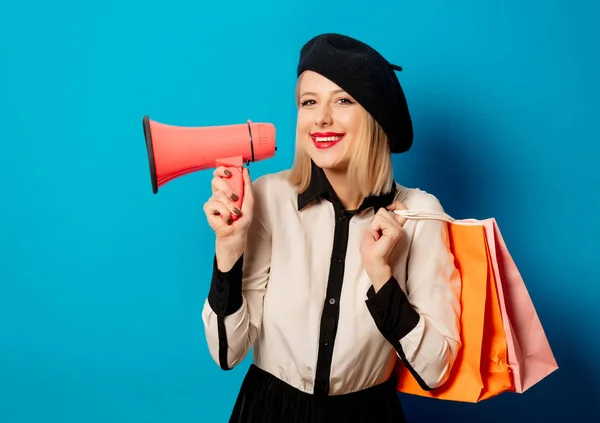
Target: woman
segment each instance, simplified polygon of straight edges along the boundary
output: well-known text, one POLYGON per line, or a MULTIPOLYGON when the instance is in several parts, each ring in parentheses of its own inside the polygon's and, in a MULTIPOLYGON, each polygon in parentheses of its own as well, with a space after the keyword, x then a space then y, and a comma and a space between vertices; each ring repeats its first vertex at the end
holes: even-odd
POLYGON ((448 243, 446 224, 436 221, 406 221, 391 212, 395 209, 443 209, 434 195, 397 184, 393 179, 391 154, 407 151, 413 142, 412 125, 406 102, 395 72, 402 69, 386 61, 380 54, 362 42, 339 34, 324 34, 312 39, 301 49, 296 97, 298 106, 296 156, 292 169, 260 177, 251 183, 248 172, 244 170, 245 196, 241 211, 230 202, 236 195, 224 180, 229 174, 222 168, 215 169, 212 195, 203 208, 216 235, 216 251, 212 282, 202 315, 210 354, 223 369, 233 369, 253 348, 253 362, 243 383, 230 422, 400 422, 405 421, 396 391, 394 367, 399 357, 425 390, 443 385, 459 351, 460 280, 448 243), (232 212, 239 218, 232 222, 232 212))

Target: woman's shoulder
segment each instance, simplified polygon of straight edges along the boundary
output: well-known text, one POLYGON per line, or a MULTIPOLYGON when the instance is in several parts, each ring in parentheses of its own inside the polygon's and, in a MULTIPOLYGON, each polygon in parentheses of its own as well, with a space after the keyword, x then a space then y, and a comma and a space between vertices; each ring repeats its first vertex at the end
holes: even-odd
POLYGON ((270 228, 273 224, 279 220, 281 216, 285 216, 288 209, 295 201, 296 191, 289 181, 289 170, 275 172, 262 174, 252 181, 252 190, 255 204, 254 215, 260 219, 266 227, 270 228))
POLYGON ((269 199, 277 198, 280 201, 286 198, 293 199, 297 193, 296 189, 289 181, 289 177, 290 169, 262 174, 252 181, 252 189, 255 198, 269 203, 269 199))
POLYGON ((253 190, 266 190, 289 191, 293 191, 294 188, 292 186, 289 182, 289 177, 290 169, 285 170, 262 174, 252 181, 253 190))
POLYGON ((415 210, 444 211, 443 207, 439 199, 435 195, 420 188, 416 187, 413 188, 404 186, 396 182, 397 193, 395 199, 403 203, 408 209, 415 210))

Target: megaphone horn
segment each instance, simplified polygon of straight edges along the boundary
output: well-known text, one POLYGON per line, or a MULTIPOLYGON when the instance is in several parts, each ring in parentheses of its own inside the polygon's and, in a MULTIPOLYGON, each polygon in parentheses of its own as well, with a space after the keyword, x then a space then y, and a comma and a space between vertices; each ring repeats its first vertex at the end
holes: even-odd
MULTIPOLYGON (((192 172, 224 166, 231 172, 231 176, 224 179, 238 196, 235 204, 240 210, 244 195, 243 165, 273 157, 276 150, 275 138, 276 134, 274 125, 270 123, 254 123, 249 120, 244 124, 191 127, 170 125, 151 120, 148 116, 144 116, 142 121, 149 163, 152 188, 154 194, 158 193, 159 188, 171 180, 192 172)), ((236 216, 232 214, 234 221, 236 216)))

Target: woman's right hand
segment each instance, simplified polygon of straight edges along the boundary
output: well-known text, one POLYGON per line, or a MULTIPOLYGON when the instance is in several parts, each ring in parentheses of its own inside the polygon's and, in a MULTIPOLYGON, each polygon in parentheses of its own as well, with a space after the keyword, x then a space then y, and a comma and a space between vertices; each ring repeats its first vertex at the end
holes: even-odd
POLYGON ((224 166, 216 168, 213 173, 213 179, 211 184, 213 193, 211 197, 204 205, 204 211, 210 226, 216 234, 216 249, 217 261, 219 269, 224 272, 230 270, 243 253, 246 243, 248 229, 253 217, 253 211, 254 201, 251 181, 247 168, 243 167, 244 196, 240 210, 235 207, 234 200, 239 193, 235 192, 225 180, 232 175, 224 166), (237 215, 237 220, 232 219, 233 214, 237 215))

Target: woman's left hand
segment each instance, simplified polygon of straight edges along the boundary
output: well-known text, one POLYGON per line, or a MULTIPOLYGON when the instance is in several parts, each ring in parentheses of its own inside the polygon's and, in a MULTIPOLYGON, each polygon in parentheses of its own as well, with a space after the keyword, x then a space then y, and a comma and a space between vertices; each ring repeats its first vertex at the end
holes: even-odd
POLYGON ((371 226, 365 233, 360 247, 360 251, 362 259, 362 264, 370 278, 376 292, 389 280, 392 274, 388 260, 391 253, 398 242, 404 235, 404 231, 403 226, 406 219, 393 213, 393 210, 405 210, 407 209, 399 200, 386 207, 386 209, 382 208, 376 213, 372 221, 371 226))

